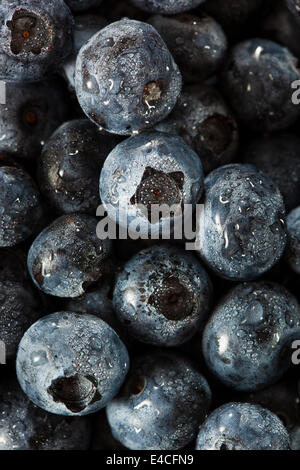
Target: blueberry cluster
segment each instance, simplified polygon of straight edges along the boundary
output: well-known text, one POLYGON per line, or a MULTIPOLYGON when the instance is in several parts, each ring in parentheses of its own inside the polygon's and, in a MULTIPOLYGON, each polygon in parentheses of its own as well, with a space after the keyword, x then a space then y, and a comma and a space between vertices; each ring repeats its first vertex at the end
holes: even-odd
POLYGON ((300 0, 73 0, 1 0, 0 5, 0 450, 140 450, 157 451, 223 450, 300 450, 300 276, 300 0))

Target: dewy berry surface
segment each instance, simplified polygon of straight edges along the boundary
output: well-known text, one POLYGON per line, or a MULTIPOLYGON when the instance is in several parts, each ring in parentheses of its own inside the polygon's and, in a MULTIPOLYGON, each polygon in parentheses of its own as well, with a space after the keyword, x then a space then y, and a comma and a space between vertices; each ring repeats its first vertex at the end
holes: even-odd
POLYGON ((97 465, 130 462, 139 469, 148 457, 138 451, 149 450, 156 463, 202 463, 202 454, 192 455, 193 450, 300 450, 300 66, 300 0, 0 0, 0 450, 98 450, 97 465))

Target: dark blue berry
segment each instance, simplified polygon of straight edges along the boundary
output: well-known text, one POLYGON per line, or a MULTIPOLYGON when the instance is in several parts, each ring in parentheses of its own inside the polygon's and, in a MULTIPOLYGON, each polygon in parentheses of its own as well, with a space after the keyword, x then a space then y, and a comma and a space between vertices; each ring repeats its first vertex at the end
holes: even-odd
POLYGON ((173 346, 181 344, 189 340, 206 320, 211 304, 212 291, 210 281, 204 269, 193 255, 175 246, 167 245, 156 245, 140 252, 125 264, 123 271, 118 276, 114 290, 114 307, 118 318, 126 330, 137 339, 146 343, 163 346, 173 346))
POLYGON ((206 380, 191 361, 178 354, 163 352, 143 356, 135 362, 121 391, 120 395, 111 401, 107 407, 107 415, 114 438, 131 450, 175 450, 183 448, 194 439, 199 426, 203 421, 209 409, 211 400, 211 394, 209 386, 206 380))
POLYGON ((275 135, 267 139, 261 139, 251 142, 247 147, 244 157, 244 162, 252 164, 267 174, 277 186, 282 194, 287 211, 291 210, 300 204, 300 139, 292 134, 285 133, 281 135, 275 135))
POLYGON ((0 450, 86 450, 89 445, 91 430, 90 424, 87 418, 81 417, 68 418, 68 417, 57 416, 51 413, 47 413, 31 403, 21 389, 14 377, 5 377, 1 380, 0 391, 0 450))
POLYGON ((99 318, 92 315, 67 312, 58 312, 42 318, 29 328, 20 342, 16 363, 18 379, 23 390, 35 404, 51 413, 72 416, 90 414, 102 408, 117 394, 127 373, 129 366, 129 358, 126 348, 113 329, 99 318))
POLYGON ((0 79, 10 82, 26 82, 42 80, 57 70, 66 57, 72 52, 72 35, 73 19, 70 11, 63 0, 53 0, 45 2, 38 0, 2 0, 0 7, 0 79))
POLYGON ((0 104, 0 153, 6 152, 19 158, 31 158, 39 156, 43 145, 59 125, 66 120, 68 109, 68 103, 58 83, 57 84, 54 80, 25 85, 6 83, 6 104, 0 104))
POLYGON ((290 450, 290 441, 288 433, 286 429, 278 417, 273 413, 267 409, 257 405, 246 403, 237 403, 233 402, 222 406, 214 411, 201 426, 197 439, 196 450, 290 450))
POLYGON ((278 189, 269 177, 251 165, 231 164, 219 168, 210 173, 205 180, 205 197, 203 202, 204 206, 200 213, 197 231, 197 248, 201 257, 219 276, 233 280, 250 280, 258 277, 272 267, 282 256, 286 242, 286 235, 284 225, 285 210, 282 197, 278 189))
POLYGON ((236 120, 221 96, 214 88, 201 84, 185 86, 173 111, 166 119, 155 126, 157 130, 181 136, 185 141, 199 156, 201 160, 205 174, 220 166, 232 162, 238 148, 239 136, 236 120))
POLYGON ((280 378, 287 370, 292 363, 290 347, 293 340, 300 337, 300 307, 295 297, 279 284, 259 282, 257 283, 243 283, 234 288, 220 301, 206 325, 203 337, 203 354, 209 368, 224 384, 237 390, 250 391, 266 387, 280 378))
POLYGON ((138 130, 151 127, 169 114, 175 104, 181 89, 181 75, 166 45, 158 33, 151 25, 134 20, 124 19, 107 26, 91 38, 87 44, 82 47, 77 57, 75 79, 76 91, 79 102, 83 110, 90 119, 106 130, 115 133, 129 135, 138 130))
POLYGON ((111 251, 111 242, 107 240, 99 240, 96 234, 97 218, 82 214, 61 216, 41 232, 32 244, 28 254, 28 268, 34 284, 46 293, 59 297, 77 297, 83 294, 100 281, 109 265, 108 257, 111 251))
POLYGON ((13 246, 25 240, 34 233, 37 228, 43 213, 39 193, 37 188, 31 177, 21 168, 7 167, 0 167, 0 247, 6 247, 13 246))
POLYGON ((149 21, 157 30, 165 41, 170 51, 179 67, 185 81, 199 82, 208 78, 218 71, 224 60, 227 49, 227 41, 224 33, 220 25, 212 18, 204 14, 196 16, 188 14, 182 14, 171 17, 167 17, 158 15, 150 17, 149 21))
POLYGON ((297 61, 290 51, 279 44, 269 40, 254 38, 235 45, 229 55, 228 61, 222 77, 222 86, 230 104, 243 124, 256 131, 274 131, 287 128, 300 116, 300 107, 293 104, 291 95, 292 90, 291 86, 293 82, 300 79, 300 74, 297 68, 297 61))
POLYGON ((132 224, 139 227, 139 232, 144 235, 151 232, 157 234, 164 230, 181 217, 184 204, 196 205, 203 191, 203 174, 201 162, 197 154, 184 142, 182 138, 155 131, 147 131, 127 139, 115 147, 104 162, 100 177, 100 198, 109 215, 117 220, 121 226, 126 227, 132 224), (164 204, 173 207, 175 214, 164 214, 158 219, 150 212, 153 205, 160 206, 164 204))
POLYGON ((58 128, 44 147, 38 163, 38 181, 42 193, 50 207, 59 213, 85 213, 96 214, 96 209, 100 202, 98 189, 100 172, 105 158, 120 140, 116 136, 103 132, 87 119, 80 119, 67 122, 58 128))

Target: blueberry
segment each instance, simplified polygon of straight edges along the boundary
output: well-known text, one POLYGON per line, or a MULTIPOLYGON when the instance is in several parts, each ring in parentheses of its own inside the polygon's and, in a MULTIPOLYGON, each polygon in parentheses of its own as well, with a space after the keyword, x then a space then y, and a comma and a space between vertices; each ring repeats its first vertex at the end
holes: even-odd
POLYGON ((97 7, 101 4, 102 0, 65 0, 66 3, 72 11, 76 12, 80 12, 88 9, 93 7, 97 7))
POLYGON ((262 282, 255 283, 243 283, 232 289, 218 304, 206 325, 203 336, 203 354, 209 368, 224 384, 237 390, 250 391, 264 388, 279 379, 287 370, 291 363, 290 345, 295 338, 300 338, 300 307, 295 297, 279 284, 262 282))
POLYGON ((196 204, 203 191, 203 175, 201 161, 195 152, 179 137, 153 131, 148 131, 129 138, 117 145, 104 162, 100 177, 100 198, 110 217, 115 218, 122 227, 139 226, 140 234, 158 234, 168 228, 172 223, 180 219, 183 204, 196 204), (162 213, 160 218, 156 217, 152 210, 154 205, 161 206, 165 204, 174 208, 174 215, 162 213))
POLYGON ((218 71, 224 60, 227 49, 227 41, 224 33, 220 25, 212 18, 204 14, 196 16, 188 14, 182 14, 172 17, 166 17, 159 15, 151 17, 148 21, 155 27, 165 41, 170 51, 179 67, 185 81, 199 82, 208 78, 218 71))
POLYGON ((257 131, 274 131, 287 128, 300 116, 300 107, 293 104, 291 97, 291 84, 295 81, 300 79, 300 74, 297 68, 297 61, 290 51, 279 44, 268 40, 255 38, 237 44, 230 53, 226 67, 223 73, 222 86, 230 104, 241 121, 250 128, 257 131))
POLYGON ((6 247, 13 246, 25 240, 34 233, 42 216, 42 209, 39 192, 34 182, 28 174, 22 168, 6 167, 0 167, 0 247, 6 247))
POLYGON ((77 96, 82 109, 91 120, 108 131, 119 134, 131 134, 135 131, 150 127, 167 116, 174 106, 181 90, 181 75, 170 53, 161 37, 151 25, 134 20, 124 19, 109 25, 96 34, 81 49, 77 57, 75 77, 75 83, 77 96))
POLYGON ((288 433, 281 421, 276 415, 267 409, 257 405, 246 403, 239 403, 233 402, 222 406, 214 411, 203 424, 197 437, 196 450, 290 450, 290 441, 288 433))
POLYGON ((182 92, 172 113, 163 121, 156 125, 156 129, 160 131, 181 136, 190 147, 194 149, 199 156, 202 162, 205 175, 217 167, 231 162, 237 152, 239 140, 239 135, 236 121, 228 107, 219 93, 214 89, 205 85, 198 84, 184 87, 182 92))
POLYGON ((0 450, 86 450, 89 444, 91 431, 88 419, 84 417, 67 418, 48 413, 33 405, 22 391, 15 377, 2 377, 0 388, 0 450))
POLYGON ((24 335, 20 343, 16 362, 18 380, 23 390, 32 402, 47 411, 56 414, 74 416, 79 416, 92 413, 104 407, 117 393, 127 373, 129 365, 129 358, 126 348, 113 329, 96 316, 69 312, 58 312, 44 317, 31 326, 24 335))
POLYGON ((200 9, 203 10, 214 17, 224 28, 227 35, 234 38, 241 36, 254 34, 253 31, 257 25, 264 11, 271 4, 277 3, 270 0, 207 0, 200 9))
POLYGON ((41 306, 39 301, 28 282, 21 282, 5 280, 0 280, 0 341, 4 342, 5 346, 6 360, 14 359, 19 342, 27 328, 41 316, 41 306))
POLYGON ((0 153, 8 153, 22 159, 35 157, 39 155, 44 142, 48 139, 57 127, 66 119, 67 113, 67 101, 58 84, 54 80, 24 85, 10 83, 6 85, 6 104, 0 104, 0 153))
POLYGON ((173 14, 182 12, 193 9, 205 1, 206 0, 130 0, 134 5, 148 12, 167 14, 173 14))
POLYGON ((75 68, 77 55, 82 46, 96 33, 107 25, 107 20, 101 16, 93 14, 81 14, 74 18, 75 22, 73 36, 73 52, 63 64, 64 75, 72 91, 75 87, 75 68))
POLYGON ((35 285, 48 294, 60 297, 77 297, 83 294, 99 281, 104 274, 109 262, 108 258, 111 251, 111 242, 107 240, 99 240, 96 235, 97 218, 82 214, 62 215, 41 232, 31 245, 28 255, 28 266, 29 272, 35 285))
POLYGON ((206 380, 190 360, 178 354, 165 352, 145 355, 136 360, 119 395, 107 405, 107 415, 114 438, 131 450, 174 450, 181 449, 195 438, 198 427, 203 421, 209 409, 211 400, 211 394, 209 386, 206 380))
POLYGON ((0 7, 0 79, 15 82, 29 82, 42 80, 57 70, 59 66, 70 53, 72 48, 72 35, 73 19, 69 9, 63 0, 52 0, 44 3, 39 0, 2 0, 0 7))
POLYGON ((259 139, 252 142, 247 147, 244 157, 244 161, 252 164, 269 175, 269 176, 278 187, 283 197, 285 204, 287 210, 291 210, 300 204, 300 139, 291 134, 286 133, 282 135, 275 135, 267 139, 259 139))
POLYGON ((98 187, 101 168, 106 157, 119 141, 117 136, 102 132, 92 123, 86 119, 80 119, 67 122, 60 126, 47 142, 43 149, 42 154, 38 162, 38 181, 42 193, 50 207, 59 213, 86 213, 95 214, 100 201, 98 187))
POLYGON ((140 252, 125 264, 123 271, 118 276, 114 290, 114 306, 118 318, 128 332, 140 341, 159 346, 173 346, 181 344, 189 340, 206 320, 211 304, 212 290, 209 278, 199 262, 190 253, 171 245, 156 245, 140 252))
POLYGON ((283 221, 285 214, 283 199, 278 189, 266 175, 251 165, 244 164, 231 164, 219 168, 210 173, 205 180, 205 192, 204 205, 198 219, 197 238, 197 248, 203 260, 221 277, 233 280, 250 280, 258 277, 272 267, 280 258, 283 253, 286 242, 286 235, 283 221))
POLYGON ((285 258, 292 270, 299 274, 300 274, 300 207, 298 206, 288 214, 286 221, 288 238, 287 247, 285 254, 285 258))

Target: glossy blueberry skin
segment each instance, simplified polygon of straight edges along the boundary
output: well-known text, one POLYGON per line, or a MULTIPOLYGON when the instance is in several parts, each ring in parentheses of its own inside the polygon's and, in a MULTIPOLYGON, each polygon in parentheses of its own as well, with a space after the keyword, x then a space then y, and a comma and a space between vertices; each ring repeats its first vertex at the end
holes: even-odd
POLYGON ((196 7, 205 1, 203 0, 130 0, 134 5, 143 10, 152 13, 158 13, 170 15, 190 10, 196 7))
POLYGON ((28 270, 36 286, 46 293, 54 296, 71 298, 80 296, 101 279, 109 262, 108 258, 111 251, 111 242, 107 240, 99 240, 96 234, 97 218, 82 214, 61 216, 44 229, 33 242, 28 253, 28 270))
POLYGON ((126 263, 116 282, 113 295, 114 305, 117 317, 128 333, 140 341, 158 346, 175 346, 188 341, 206 320, 212 301, 212 288, 209 278, 202 266, 192 254, 174 246, 165 245, 155 245, 138 253, 126 263))
POLYGON ((0 450, 86 450, 89 444, 91 431, 89 422, 87 418, 81 417, 67 418, 48 413, 35 406, 26 396, 21 389, 15 377, 6 377, 1 377, 0 394, 0 450))
POLYGON ((75 16, 74 21, 75 21, 73 35, 73 52, 63 64, 62 68, 63 68, 64 75, 72 91, 75 87, 75 73, 76 59, 79 51, 84 44, 96 33, 107 25, 107 20, 101 16, 93 14, 88 13, 75 16))
POLYGON ((245 153, 243 162, 252 164, 267 174, 278 187, 283 197, 287 212, 291 210, 300 204, 300 139, 292 134, 285 133, 281 135, 275 135, 267 139, 261 139, 255 140, 248 145, 245 153))
POLYGON ((270 385, 280 378, 287 370, 291 364, 291 356, 289 348, 293 340, 300 338, 300 307, 295 297, 279 284, 262 282, 244 283, 232 289, 218 304, 206 325, 203 336, 202 347, 205 360, 209 368, 218 378, 222 383, 236 390, 245 391, 254 391, 270 385))
POLYGON ((58 213, 76 213, 96 214, 96 209, 100 203, 98 186, 100 173, 104 160, 110 152, 119 142, 118 137, 101 131, 92 123, 86 119, 68 121, 59 127, 47 142, 38 161, 38 180, 41 191, 49 206, 58 213))
POLYGON ((122 227, 139 224, 141 234, 153 233, 158 234, 168 227, 180 217, 180 213, 171 218, 163 215, 158 221, 151 217, 151 209, 152 204, 174 206, 182 211, 182 204, 189 204, 196 205, 203 191, 203 174, 201 162, 198 156, 181 138, 154 131, 147 131, 129 138, 117 145, 104 162, 100 177, 99 189, 102 203, 111 218, 115 218, 122 227), (145 210, 138 206, 144 204, 145 210))
POLYGON ((4 342, 5 345, 6 359, 9 360, 15 357, 18 345, 25 331, 42 315, 41 304, 38 300, 38 298, 28 282, 21 282, 5 280, 0 280, 0 341, 4 342))
POLYGON ((139 21, 123 19, 107 26, 91 38, 87 44, 82 47, 77 57, 75 77, 75 84, 77 97, 82 108, 86 115, 99 126, 110 132, 123 135, 129 135, 136 131, 151 127, 156 123, 165 118, 173 108, 181 90, 181 75, 166 45, 158 33, 151 25, 139 21))
POLYGON ((168 17, 157 15, 149 18, 148 22, 155 27, 165 41, 170 51, 179 67, 185 81, 190 82, 199 82, 208 78, 218 71, 224 60, 227 50, 227 39, 221 27, 213 18, 203 14, 197 16, 188 14, 180 14, 172 17, 168 17))
POLYGON ((6 104, 0 104, 0 149, 0 153, 5 152, 23 159, 36 157, 40 154, 43 144, 51 135, 58 126, 66 119, 67 113, 67 101, 58 84, 54 80, 24 85, 25 84, 6 83, 6 104))
POLYGON ((76 12, 80 12, 86 10, 90 8, 97 7, 101 4, 102 0, 65 0, 66 3, 72 11, 76 12))
POLYGON ((203 424, 197 437, 196 450, 290 450, 290 441, 288 433, 286 429, 278 417, 269 410, 258 405, 253 404, 232 402, 215 409, 203 424))
POLYGON ((80 416, 95 412, 104 407, 118 392, 124 380, 129 368, 129 357, 125 346, 113 329, 99 318, 92 315, 69 312, 57 312, 44 317, 31 326, 24 335, 19 346, 16 365, 17 375, 21 387, 31 401, 43 409, 51 413, 68 416, 80 416))
POLYGON ((300 107, 294 105, 291 98, 291 83, 300 78, 300 74, 297 68, 297 61, 290 51, 279 44, 269 40, 255 38, 239 43, 232 49, 222 76, 222 86, 229 103, 242 123, 253 130, 261 132, 265 131, 269 132, 284 129, 291 125, 300 116, 300 107))
POLYGON ((52 0, 44 3, 39 0, 2 0, 0 7, 0 79, 10 82, 32 82, 42 80, 58 69, 60 65, 71 52, 72 48, 72 38, 73 18, 69 9, 63 0, 52 0))
POLYGON ((282 256, 286 243, 286 236, 284 224, 285 209, 282 197, 278 189, 267 175, 251 165, 245 164, 231 164, 219 168, 210 173, 205 180, 205 197, 203 201, 204 206, 199 215, 196 240, 198 252, 207 265, 221 277, 232 280, 251 280, 257 278, 272 267, 282 256))
POLYGON ((288 215, 286 219, 287 233, 288 237, 287 246, 285 254, 285 258, 291 269, 300 275, 300 206, 291 211, 288 215))
POLYGON ((164 120, 156 125, 155 128, 160 131, 176 135, 180 135, 185 141, 199 156, 203 165, 203 169, 205 174, 220 166, 231 162, 237 152, 239 140, 239 134, 236 121, 232 113, 217 90, 211 87, 201 84, 184 86, 182 92, 172 113, 164 120))
POLYGON ((211 401, 211 394, 209 386, 206 380, 190 360, 176 353, 160 352, 140 357, 134 364, 119 395, 109 403, 106 409, 109 423, 112 431, 113 437, 126 447, 133 450, 174 450, 181 449, 195 438, 199 426, 205 418, 209 409, 211 401))
POLYGON ((43 212, 38 190, 32 178, 21 168, 7 167, 0 167, 0 205, 1 209, 0 218, 0 247, 7 247, 13 246, 25 240, 34 233, 42 216, 43 212))

